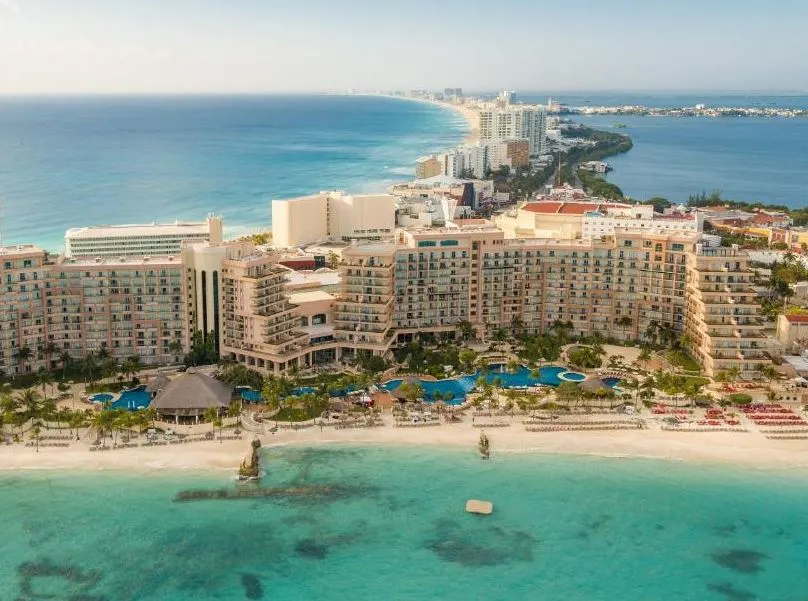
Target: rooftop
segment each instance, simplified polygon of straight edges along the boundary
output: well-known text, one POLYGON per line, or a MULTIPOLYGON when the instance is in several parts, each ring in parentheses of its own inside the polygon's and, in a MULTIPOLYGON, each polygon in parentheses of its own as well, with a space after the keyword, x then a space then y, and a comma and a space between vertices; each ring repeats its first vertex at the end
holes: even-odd
POLYGON ((27 245, 18 245, 0 246, 0 256, 4 256, 25 255, 45 252, 39 246, 25 244, 27 245))
POLYGON ((314 291, 298 292, 289 294, 288 297, 290 302, 295 305, 299 305, 307 303, 325 301, 332 301, 336 298, 329 293, 319 290, 312 290, 314 291))
POLYGON ((170 263, 181 267, 181 259, 176 255, 161 255, 157 256, 143 256, 131 257, 127 256, 115 257, 79 258, 76 259, 72 258, 60 257, 56 264, 61 267, 68 267, 73 266, 78 267, 119 266, 165 265, 170 263))
POLYGON ((808 314, 793 314, 789 315, 785 315, 786 319, 791 323, 808 323, 808 314))
POLYGON ((562 201, 535 201, 525 204, 522 208, 522 210, 535 213, 548 214, 583 215, 589 212, 593 212, 602 211, 611 208, 631 208, 631 205, 619 203, 568 202, 562 201))
POLYGON ((180 236, 192 234, 209 234, 209 227, 207 222, 182 222, 178 221, 172 224, 160 224, 156 223, 146 224, 108 225, 92 226, 68 229, 64 237, 72 240, 91 239, 102 237, 154 236, 180 236))

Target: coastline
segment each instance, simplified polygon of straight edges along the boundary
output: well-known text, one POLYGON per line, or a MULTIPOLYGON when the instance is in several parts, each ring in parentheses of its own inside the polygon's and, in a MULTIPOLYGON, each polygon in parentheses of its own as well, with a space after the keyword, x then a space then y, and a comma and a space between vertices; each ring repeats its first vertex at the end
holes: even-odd
MULTIPOLYGON (((808 474, 808 440, 770 441, 757 432, 739 433, 695 433, 662 431, 653 423, 645 430, 535 433, 522 430, 518 422, 509 427, 487 429, 494 457, 518 454, 584 456, 629 460, 639 459, 702 465, 720 465, 745 469, 787 472, 804 471, 808 474)), ((141 474, 158 472, 225 471, 235 474, 240 461, 249 454, 250 434, 244 440, 189 443, 176 449, 171 447, 142 447, 91 453, 86 445, 64 449, 44 448, 37 453, 32 447, 13 446, 0 448, 0 474, 22 471, 71 470, 88 472, 123 471, 141 474)), ((290 445, 301 446, 352 444, 375 446, 431 446, 437 448, 467 448, 475 453, 481 430, 468 424, 446 425, 428 428, 394 428, 389 425, 373 429, 340 430, 312 428, 259 436, 265 448, 290 445)))
POLYGON ((472 144, 478 141, 479 137, 479 116, 477 110, 463 105, 457 105, 441 101, 403 96, 397 96, 385 94, 373 95, 375 94, 367 94, 367 96, 372 96, 403 100, 408 101, 421 103, 455 111, 465 120, 469 130, 463 141, 464 144, 472 144))

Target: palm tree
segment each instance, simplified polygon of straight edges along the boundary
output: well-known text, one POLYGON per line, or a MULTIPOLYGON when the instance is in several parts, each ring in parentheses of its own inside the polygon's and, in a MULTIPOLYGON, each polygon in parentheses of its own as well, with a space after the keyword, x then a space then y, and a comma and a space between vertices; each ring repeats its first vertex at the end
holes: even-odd
POLYGON ((741 374, 741 370, 737 365, 733 365, 733 366, 726 370, 727 376, 731 382, 735 382, 739 378, 741 374))
POLYGON ((22 346, 14 351, 14 357, 20 367, 24 369, 25 364, 33 355, 32 350, 27 346, 22 346))
POLYGON ((41 429, 37 424, 31 429, 31 437, 36 443, 36 452, 39 453, 39 444, 41 436, 41 429))
POLYGON ((642 348, 640 353, 637 358, 638 363, 640 363, 644 365, 647 370, 647 363, 651 358, 651 353, 649 347, 644 345, 642 348))
POLYGON ((42 350, 46 358, 47 366, 49 370, 52 366, 51 364, 54 353, 55 355, 58 351, 58 348, 56 344, 51 341, 44 346, 42 350))
POLYGON ((179 363, 179 357, 183 352, 183 346, 181 340, 172 340, 167 347, 169 351, 174 354, 174 361, 179 363))
POLYGON ((76 433, 76 440, 78 441, 80 438, 79 433, 79 429, 86 424, 86 420, 84 415, 80 412, 72 412, 69 417, 68 422, 71 432, 75 429, 76 433))
POLYGON ((470 321, 466 320, 462 320, 456 323, 456 328, 458 333, 461 340, 465 340, 466 341, 472 339, 475 331, 473 326, 470 321))
POLYGON ((218 413, 215 408, 209 407, 204 412, 203 417, 203 421, 211 423, 214 434, 215 432, 215 422, 218 418, 218 413))
POLYGON ((83 358, 81 365, 81 369, 86 381, 88 384, 93 381, 98 369, 98 363, 95 354, 91 351, 83 358))
POLYGON ((51 384, 54 380, 52 374, 46 368, 42 367, 37 371, 37 383, 41 386, 42 392, 42 396, 45 397, 46 395, 46 387, 51 384))
POLYGON ((66 372, 72 361, 72 356, 66 351, 60 352, 59 358, 62 368, 62 379, 66 379, 66 372))
POLYGON ((24 408, 26 419, 34 419, 39 417, 41 412, 41 397, 34 389, 27 389, 17 396, 17 403, 24 408))
POLYGON ((97 432, 97 436, 102 438, 102 444, 105 444, 106 436, 109 430, 111 430, 114 417, 112 411, 105 408, 93 414, 91 425, 97 432))
POLYGON ((655 320, 651 320, 648 325, 644 333, 645 338, 651 341, 652 344, 656 344, 659 331, 660 327, 659 323, 655 320))
POLYGON ((617 325, 623 329, 623 338, 625 339, 627 338, 626 334, 626 330, 631 327, 633 322, 632 318, 626 315, 622 315, 617 321, 617 325))

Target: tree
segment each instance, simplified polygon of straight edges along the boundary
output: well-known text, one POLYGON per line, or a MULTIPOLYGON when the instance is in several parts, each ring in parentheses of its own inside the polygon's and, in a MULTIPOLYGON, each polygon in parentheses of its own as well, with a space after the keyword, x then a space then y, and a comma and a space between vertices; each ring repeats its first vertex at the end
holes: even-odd
POLYGON ((51 368, 52 359, 54 355, 58 352, 58 348, 56 344, 51 341, 44 345, 43 349, 42 349, 45 356, 46 357, 47 367, 51 368))
POLYGON ((41 386, 42 392, 42 396, 45 397, 46 395, 46 387, 53 382, 53 377, 51 373, 42 366, 37 373, 37 383, 41 386))
POLYGON ((473 326, 470 321, 466 320, 462 320, 456 323, 456 330, 462 340, 471 340, 474 336, 475 331, 473 326))
POLYGON ((582 392, 578 384, 571 382, 562 382, 556 389, 556 397, 560 402, 564 402, 568 407, 572 404, 576 403, 582 396, 582 392))
POLYGON ((341 261, 340 257, 337 253, 333 251, 329 251, 326 261, 327 264, 330 269, 335 269, 339 266, 341 261))
POLYGON ((24 372, 25 363, 33 356, 32 350, 27 346, 22 346, 15 350, 13 355, 18 364, 24 372))
POLYGON ((741 370, 737 365, 733 365, 733 366, 726 370, 727 376, 731 382, 735 381, 739 378, 741 374, 741 370))
MULTIPOLYGON (((599 367, 603 364, 597 348, 582 346, 574 349, 568 353, 568 357, 570 364, 576 367, 586 369, 591 369, 599 367)), ((600 348, 601 352, 603 350, 601 346, 600 348)))
POLYGON ((644 333, 645 338, 651 342, 652 344, 656 344, 659 333, 660 328, 660 324, 655 320, 651 320, 645 330, 644 333))
POLYGON ((42 407, 40 395, 33 389, 26 389, 16 398, 19 406, 23 407, 26 419, 36 419, 40 417, 42 407))
POLYGON ((216 336, 214 331, 205 334, 199 331, 195 331, 192 336, 191 343, 191 348, 184 358, 184 364, 189 367, 193 366, 217 364, 219 358, 218 354, 216 351, 216 336))
POLYGON ((174 355, 174 363, 178 362, 180 357, 182 354, 184 349, 181 341, 175 339, 170 342, 168 346, 168 351, 174 355))
POLYGON ((93 382, 98 370, 98 363, 95 354, 91 351, 83 358, 81 365, 81 370, 86 382, 88 383, 93 382))
POLYGON ((643 365, 647 370, 647 364, 650 360, 652 355, 650 350, 648 346, 644 345, 642 348, 640 353, 637 358, 637 362, 643 365))
POLYGON ((72 362, 72 356, 66 351, 62 351, 59 356, 59 361, 62 367, 62 379, 66 378, 67 371, 70 366, 72 362))
POLYGON ((632 318, 626 315, 622 315, 617 321, 617 325, 623 329, 623 338, 625 339, 627 338, 626 333, 627 329, 631 327, 633 322, 632 318))
POLYGON ((31 439, 35 440, 36 446, 36 452, 39 452, 39 445, 41 432, 41 428, 37 425, 32 428, 31 435, 31 439))
POLYGON ((478 356, 476 352, 470 349, 463 349, 458 353, 458 358, 464 371, 470 372, 473 368, 478 356))

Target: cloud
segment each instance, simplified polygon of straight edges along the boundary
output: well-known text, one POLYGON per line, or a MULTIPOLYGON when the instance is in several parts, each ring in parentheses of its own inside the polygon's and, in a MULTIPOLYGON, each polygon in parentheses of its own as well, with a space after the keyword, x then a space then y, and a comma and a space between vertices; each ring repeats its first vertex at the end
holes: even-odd
POLYGON ((8 12, 12 14, 19 14, 20 10, 20 7, 16 0, 0 0, 0 12, 8 12))

